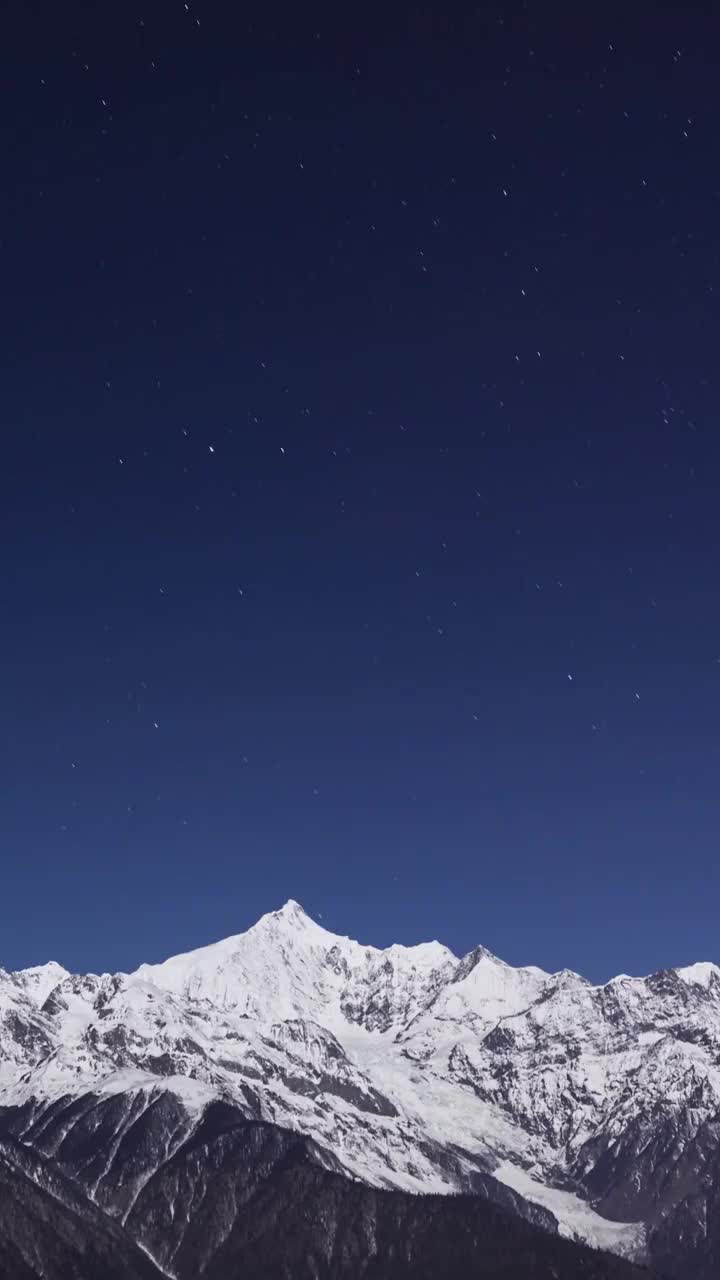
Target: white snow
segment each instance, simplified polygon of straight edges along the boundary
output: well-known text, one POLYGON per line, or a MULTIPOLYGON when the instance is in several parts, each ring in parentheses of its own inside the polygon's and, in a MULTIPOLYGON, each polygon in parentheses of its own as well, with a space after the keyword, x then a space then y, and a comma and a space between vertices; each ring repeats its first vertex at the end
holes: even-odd
POLYGON ((720 1108, 720 1070, 711 1048, 720 1036, 720 969, 707 963, 676 970, 681 982, 675 988, 624 976, 597 987, 568 970, 552 975, 534 967, 513 968, 480 947, 461 960, 438 942, 380 949, 329 933, 292 900, 243 933, 127 974, 77 977, 55 964, 0 976, 0 1104, 86 1093, 176 1093, 191 1118, 219 1096, 247 1110, 249 1089, 263 1118, 304 1131, 338 1158, 350 1174, 375 1185, 447 1193, 459 1190, 472 1170, 484 1169, 555 1215, 563 1233, 620 1253, 642 1254, 642 1224, 608 1222, 578 1195, 558 1189, 588 1137, 621 1133, 635 1106, 692 1100, 700 1123, 699 1095, 710 1116, 720 1108), (632 1072, 633 1096, 625 1087, 632 1072))
POLYGON ((501 1164, 493 1171, 496 1178, 522 1195, 525 1199, 542 1206, 552 1212, 558 1222, 560 1234, 597 1248, 637 1260, 643 1258, 646 1245, 645 1226, 641 1223, 625 1223, 611 1221, 602 1217, 586 1202, 573 1193, 546 1185, 534 1179, 528 1171, 506 1161, 501 1164))
POLYGON ((33 967, 23 970, 19 976, 25 989, 36 1001, 39 1007, 43 1004, 51 992, 61 981, 69 976, 68 971, 55 961, 43 965, 33 967))
POLYGON ((707 962, 700 962, 693 965, 677 969, 676 971, 683 981, 703 987, 707 989, 715 979, 720 979, 720 968, 714 964, 707 962))

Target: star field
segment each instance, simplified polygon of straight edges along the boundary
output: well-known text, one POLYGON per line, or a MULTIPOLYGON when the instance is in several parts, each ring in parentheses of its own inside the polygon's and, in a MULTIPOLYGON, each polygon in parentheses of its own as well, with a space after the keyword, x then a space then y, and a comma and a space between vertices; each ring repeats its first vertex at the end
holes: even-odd
POLYGON ((238 931, 292 895, 334 930, 380 944, 438 936, 458 952, 480 942, 512 962, 576 968, 596 978, 716 957, 720 654, 718 585, 718 221, 716 15, 678 5, 583 10, 560 4, 338 8, 159 2, 152 5, 64 4, 6 17, 2 53, 5 206, 0 226, 4 368, 2 391, 3 699, 0 806, 3 872, 1 964, 10 968, 54 958, 77 970, 125 968, 238 931))

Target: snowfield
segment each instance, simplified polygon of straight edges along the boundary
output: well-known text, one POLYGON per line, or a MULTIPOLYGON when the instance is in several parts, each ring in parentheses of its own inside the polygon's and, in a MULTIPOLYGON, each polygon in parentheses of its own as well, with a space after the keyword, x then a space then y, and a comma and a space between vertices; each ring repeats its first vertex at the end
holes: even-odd
POLYGON ((446 1193, 473 1189, 473 1178, 490 1175, 554 1216, 562 1234, 639 1260, 645 1256, 646 1228, 642 1217, 619 1210, 634 1203, 627 1186, 605 1213, 599 1171, 615 1160, 629 1133, 655 1110, 684 1117, 690 1107, 698 1125, 720 1108, 720 970, 706 963, 641 979, 622 977, 597 987, 570 971, 552 975, 534 967, 512 968, 480 947, 460 959, 438 942, 379 950, 326 931, 293 902, 263 917, 248 932, 126 975, 72 975, 56 963, 0 976, 0 1104, 9 1108, 86 1095, 148 1095, 161 1086, 176 1096, 190 1119, 217 1098, 231 1102, 249 1116, 299 1130, 318 1141, 349 1174, 372 1185, 446 1193))

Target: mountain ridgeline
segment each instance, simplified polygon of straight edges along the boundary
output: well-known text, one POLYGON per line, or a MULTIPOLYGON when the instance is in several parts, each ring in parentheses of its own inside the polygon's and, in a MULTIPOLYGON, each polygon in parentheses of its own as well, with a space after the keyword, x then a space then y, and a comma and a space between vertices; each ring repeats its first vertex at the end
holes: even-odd
POLYGON ((717 1280, 720 1259, 720 970, 708 964, 594 986, 575 973, 511 967, 480 947, 461 959, 438 943, 379 950, 327 932, 292 901, 238 936, 130 974, 75 975, 54 964, 0 976, 0 1280, 87 1280, 163 1276, 228 1280, 257 1278, 417 1280, 441 1274, 448 1280, 666 1277, 670 1280, 717 1280))

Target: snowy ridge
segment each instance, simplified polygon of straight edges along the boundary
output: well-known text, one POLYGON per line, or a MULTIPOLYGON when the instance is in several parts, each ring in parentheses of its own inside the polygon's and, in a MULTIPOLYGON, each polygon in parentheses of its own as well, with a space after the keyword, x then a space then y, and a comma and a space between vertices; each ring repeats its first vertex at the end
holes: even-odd
POLYGON ((659 1111, 683 1133, 689 1107, 696 1126, 720 1108, 720 970, 709 964, 594 987, 576 973, 511 967, 480 947, 460 959, 438 942, 380 950, 330 933, 291 901, 244 933, 128 974, 77 976, 54 964, 0 976, 0 1106, 19 1107, 82 1095, 148 1097, 160 1087, 176 1096, 189 1125, 217 1098, 231 1103, 248 1116, 299 1130, 327 1149, 348 1173, 375 1186, 446 1193, 473 1187, 473 1179, 488 1173, 553 1214, 563 1234, 640 1259, 655 1225, 641 1188, 658 1169, 633 1179, 617 1153, 625 1142, 635 1161, 636 1126, 659 1111))

